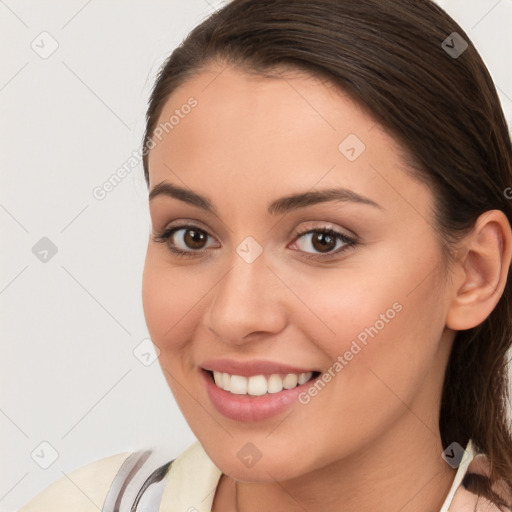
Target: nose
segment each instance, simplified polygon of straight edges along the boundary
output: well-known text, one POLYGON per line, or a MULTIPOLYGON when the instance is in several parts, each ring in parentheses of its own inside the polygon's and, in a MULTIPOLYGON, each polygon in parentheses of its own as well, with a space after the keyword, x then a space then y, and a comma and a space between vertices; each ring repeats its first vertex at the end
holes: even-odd
POLYGON ((284 300, 285 287, 272 270, 268 267, 263 254, 251 263, 245 261, 236 254, 230 262, 231 266, 212 291, 211 301, 206 312, 206 325, 220 340, 230 344, 239 345, 276 334, 283 330, 287 321, 284 300))

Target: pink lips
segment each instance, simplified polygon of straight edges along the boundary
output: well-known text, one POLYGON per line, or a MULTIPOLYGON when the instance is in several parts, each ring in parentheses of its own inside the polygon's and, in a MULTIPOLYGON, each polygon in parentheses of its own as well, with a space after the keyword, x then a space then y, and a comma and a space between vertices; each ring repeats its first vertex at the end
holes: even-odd
POLYGON ((201 367, 206 370, 215 371, 248 377, 254 375, 269 374, 305 373, 316 370, 309 368, 294 367, 286 364, 263 360, 239 361, 231 359, 213 359, 202 362, 201 367))
POLYGON ((221 389, 214 383, 211 372, 216 371, 248 377, 256 375, 262 375, 296 373, 297 374, 315 371, 310 368, 293 367, 289 365, 263 360, 255 360, 242 362, 229 359, 215 359, 201 363, 202 370, 200 372, 205 384, 207 393, 214 407, 227 418, 237 421, 246 422, 262 421, 285 411, 298 401, 298 395, 309 387, 315 379, 290 389, 285 389, 277 393, 268 393, 261 396, 237 395, 221 389))

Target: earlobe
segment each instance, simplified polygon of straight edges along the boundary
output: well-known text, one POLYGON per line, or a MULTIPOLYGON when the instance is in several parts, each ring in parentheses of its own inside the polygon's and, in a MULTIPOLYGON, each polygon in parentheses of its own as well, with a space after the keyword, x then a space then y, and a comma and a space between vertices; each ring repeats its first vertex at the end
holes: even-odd
POLYGON ((454 330, 464 330, 472 328, 480 324, 489 316, 501 297, 506 283, 512 255, 512 231, 507 218, 501 210, 492 210, 484 213, 477 220, 473 229, 461 243, 465 248, 463 257, 456 264, 463 277, 454 284, 453 296, 448 313, 446 323, 447 327, 454 330))

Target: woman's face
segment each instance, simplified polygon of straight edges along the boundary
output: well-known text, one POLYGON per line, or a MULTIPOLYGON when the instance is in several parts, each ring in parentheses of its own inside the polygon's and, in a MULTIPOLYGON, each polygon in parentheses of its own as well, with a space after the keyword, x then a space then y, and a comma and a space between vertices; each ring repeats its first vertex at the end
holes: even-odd
POLYGON ((281 79, 255 78, 235 69, 210 67, 176 90, 165 104, 149 156, 151 232, 143 277, 143 298, 146 321, 166 379, 188 423, 213 461, 223 472, 241 480, 262 481, 293 478, 342 460, 355 460, 366 453, 397 454, 404 442, 437 442, 440 389, 454 333, 444 328, 449 303, 439 239, 434 229, 431 190, 407 174, 393 139, 347 96, 328 84, 296 72, 281 79), (220 371, 218 388, 210 370, 220 371))

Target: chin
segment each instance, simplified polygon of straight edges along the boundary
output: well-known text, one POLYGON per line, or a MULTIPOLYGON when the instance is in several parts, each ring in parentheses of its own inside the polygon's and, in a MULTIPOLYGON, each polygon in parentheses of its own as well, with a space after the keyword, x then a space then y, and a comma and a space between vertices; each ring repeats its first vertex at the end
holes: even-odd
POLYGON ((205 444, 201 441, 206 452, 217 467, 224 473, 236 480, 244 482, 266 482, 285 481, 294 479, 317 469, 324 464, 319 459, 319 453, 311 453, 303 449, 299 440, 292 449, 279 444, 274 447, 265 438, 268 434, 261 435, 261 441, 253 437, 253 442, 250 441, 251 436, 245 436, 239 440, 235 438, 230 440, 228 445, 213 442, 205 444))

